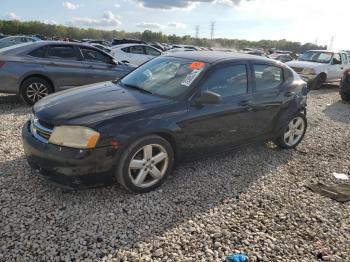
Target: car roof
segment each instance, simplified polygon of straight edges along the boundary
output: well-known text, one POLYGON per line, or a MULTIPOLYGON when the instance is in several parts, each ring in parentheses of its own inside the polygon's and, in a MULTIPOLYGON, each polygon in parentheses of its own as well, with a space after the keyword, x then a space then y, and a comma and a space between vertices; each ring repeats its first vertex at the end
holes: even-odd
POLYGON ((126 44, 122 44, 113 46, 113 47, 118 48, 120 48, 132 46, 145 46, 143 45, 150 46, 146 44, 134 43, 128 43, 126 44))
POLYGON ((164 56, 182 58, 193 60, 196 60, 208 63, 214 63, 219 61, 228 60, 253 60, 270 61, 272 60, 259 56, 232 52, 212 51, 187 51, 183 52, 178 52, 170 54, 164 56))
POLYGON ((311 52, 320 52, 335 53, 347 53, 343 51, 326 50, 309 50, 305 52, 313 51, 311 52))
POLYGON ((64 42, 66 41, 39 41, 37 42, 25 43, 12 46, 6 48, 0 49, 0 53, 5 54, 5 53, 10 54, 15 54, 19 53, 26 52, 48 45, 64 45, 83 46, 93 48, 101 52, 101 51, 110 56, 109 54, 95 47, 88 43, 64 42))

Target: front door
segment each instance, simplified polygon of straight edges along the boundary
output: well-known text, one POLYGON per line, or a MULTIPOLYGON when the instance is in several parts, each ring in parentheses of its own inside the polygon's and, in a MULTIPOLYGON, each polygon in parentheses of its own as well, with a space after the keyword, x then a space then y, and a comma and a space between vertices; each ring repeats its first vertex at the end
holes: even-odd
POLYGON ((49 45, 46 56, 42 63, 45 67, 47 73, 54 81, 57 89, 56 91, 76 86, 87 84, 86 70, 86 66, 80 61, 79 62, 80 57, 77 50, 72 45, 66 44, 68 45, 49 45))
POLYGON ((200 85, 198 92, 189 103, 189 110, 187 119, 180 124, 183 133, 185 134, 182 143, 184 148, 183 149, 187 154, 200 156, 215 152, 226 150, 235 145, 242 144, 252 136, 252 131, 254 124, 251 120, 252 111, 251 110, 251 95, 249 91, 248 77, 249 67, 245 64, 236 63, 215 69, 200 85), (222 100, 219 104, 203 104, 199 105, 194 102, 195 98, 199 96, 201 92, 206 90, 214 92, 220 95, 222 100))
POLYGON ((331 81, 336 81, 340 80, 342 76, 345 69, 344 65, 343 64, 341 56, 339 53, 335 53, 331 61, 331 64, 328 71, 328 79, 331 81))
POLYGON ((86 73, 89 83, 94 83, 106 81, 114 80, 123 76, 126 72, 126 66, 122 65, 117 65, 112 63, 112 58, 103 53, 98 50, 92 48, 86 47, 80 47, 80 49, 83 59, 82 63, 86 66, 86 73))

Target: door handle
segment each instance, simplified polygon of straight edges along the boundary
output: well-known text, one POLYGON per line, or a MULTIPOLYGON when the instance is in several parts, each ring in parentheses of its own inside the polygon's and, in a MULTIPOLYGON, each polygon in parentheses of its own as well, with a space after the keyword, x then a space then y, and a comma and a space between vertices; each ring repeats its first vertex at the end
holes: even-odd
POLYGON ((296 93, 292 91, 289 91, 285 93, 284 96, 286 97, 290 97, 295 95, 296 93))

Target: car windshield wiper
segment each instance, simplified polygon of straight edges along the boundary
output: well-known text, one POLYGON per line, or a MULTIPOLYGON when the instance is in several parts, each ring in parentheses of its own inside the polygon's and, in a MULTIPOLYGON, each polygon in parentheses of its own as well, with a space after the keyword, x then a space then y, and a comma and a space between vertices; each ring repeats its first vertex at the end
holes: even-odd
POLYGON ((151 91, 147 90, 135 85, 126 84, 120 81, 119 83, 120 83, 124 86, 138 90, 138 91, 150 94, 153 94, 151 91))

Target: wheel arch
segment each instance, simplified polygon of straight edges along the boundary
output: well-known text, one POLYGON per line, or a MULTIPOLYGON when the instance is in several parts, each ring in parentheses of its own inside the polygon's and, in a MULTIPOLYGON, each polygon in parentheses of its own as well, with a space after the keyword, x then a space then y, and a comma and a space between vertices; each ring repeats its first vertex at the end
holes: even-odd
POLYGON ((321 72, 317 75, 323 77, 325 83, 327 80, 327 76, 328 78, 327 72, 321 72))
POLYGON ((54 93, 55 91, 55 86, 52 80, 48 77, 42 74, 38 73, 33 73, 35 74, 31 74, 24 77, 21 81, 19 87, 20 85, 20 89, 21 89, 24 82, 25 81, 29 79, 30 78, 35 77, 44 79, 50 83, 52 87, 54 93))
POLYGON ((167 132, 155 132, 154 135, 157 135, 168 141, 172 147, 174 152, 175 163, 177 163, 179 159, 179 153, 178 144, 174 136, 171 134, 167 132))
POLYGON ((167 130, 148 130, 148 131, 140 133, 136 135, 129 137, 128 138, 128 139, 123 142, 122 141, 121 151, 127 150, 128 148, 133 142, 146 136, 150 136, 155 135, 160 137, 166 140, 171 146, 173 150, 174 154, 175 165, 179 160, 180 158, 180 149, 179 144, 174 134, 167 130))

